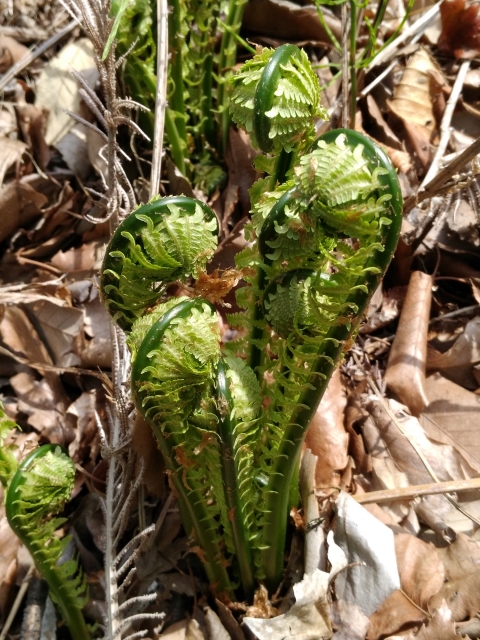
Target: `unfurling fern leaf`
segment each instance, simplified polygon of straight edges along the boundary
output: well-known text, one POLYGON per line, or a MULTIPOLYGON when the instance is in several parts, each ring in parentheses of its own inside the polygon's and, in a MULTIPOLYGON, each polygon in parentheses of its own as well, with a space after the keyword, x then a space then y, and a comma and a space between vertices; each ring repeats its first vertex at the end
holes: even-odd
POLYGON ((218 225, 214 212, 206 205, 183 195, 154 200, 136 210, 119 225, 107 247, 102 269, 101 287, 105 303, 114 320, 125 330, 129 331, 134 321, 160 300, 168 285, 178 280, 182 281, 204 268, 207 261, 212 256, 217 244, 216 236, 218 225))
MULTIPOLYGON (((8 456, 11 463, 2 466, 0 478, 6 493, 5 503, 7 519, 12 529, 30 552, 37 568, 48 584, 51 597, 69 628, 74 640, 88 640, 90 633, 83 616, 82 609, 88 600, 88 590, 85 577, 76 558, 61 562, 67 546, 71 539, 71 535, 61 539, 56 535, 56 530, 65 522, 64 518, 55 517, 70 497, 75 477, 75 467, 72 461, 60 446, 52 444, 42 446, 32 452, 18 465, 9 451, 4 448, 0 441, 0 456, 4 461, 8 456)), ((0 404, 0 430, 2 425, 11 428, 12 424, 6 419, 0 404)))
POLYGON ((294 45, 287 44, 275 49, 265 49, 243 65, 237 74, 229 80, 233 88, 230 109, 233 121, 252 135, 252 144, 265 152, 284 150, 290 152, 298 142, 310 138, 313 130, 313 117, 318 116, 327 119, 327 115, 320 105, 320 95, 318 79, 312 69, 305 52, 294 45))

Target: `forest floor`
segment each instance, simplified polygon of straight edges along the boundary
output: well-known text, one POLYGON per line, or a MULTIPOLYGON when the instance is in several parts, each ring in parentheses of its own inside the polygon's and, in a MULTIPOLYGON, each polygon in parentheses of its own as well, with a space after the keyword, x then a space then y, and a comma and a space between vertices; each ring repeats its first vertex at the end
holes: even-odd
MULTIPOLYGON (((228 608, 206 596, 206 585, 188 543, 151 434, 137 422, 133 442, 137 458, 145 461, 144 487, 132 509, 125 542, 138 531, 138 520, 158 523, 154 541, 139 559, 131 596, 154 584, 159 596, 147 611, 164 611, 164 620, 151 622, 147 637, 174 640, 244 638, 293 639, 378 640, 397 637, 444 640, 480 636, 480 173, 477 154, 459 166, 454 160, 480 136, 480 20, 477 5, 461 0, 444 0, 444 7, 427 3, 418 3, 395 39, 366 71, 359 95, 355 126, 384 147, 398 172, 406 204, 401 241, 382 286, 375 293, 354 346, 334 376, 309 431, 306 444, 317 460, 305 459, 305 491, 314 486, 319 510, 291 513, 294 532, 286 577, 305 597, 303 608, 295 602, 291 588, 273 603, 259 592, 253 606, 228 608), (304 544, 319 546, 319 565, 333 580, 312 585, 302 582, 304 544), (448 179, 432 198, 427 185, 444 171, 448 179), (248 629, 240 620, 244 613, 261 621, 248 629), (335 544, 330 535, 328 562, 324 550, 329 531, 335 531, 335 544), (431 19, 422 30, 414 27, 430 11, 431 19)), ((111 369, 110 321, 98 294, 98 276, 109 232, 108 224, 90 222, 101 214, 94 192, 102 192, 105 164, 96 132, 73 122, 66 109, 85 117, 86 108, 70 70, 74 68, 100 93, 91 44, 56 0, 1 0, 0 82, 3 98, 0 107, 0 396, 9 417, 23 429, 12 436, 22 452, 48 441, 66 446, 79 471, 67 516, 91 589, 87 613, 96 620, 102 599, 103 517, 99 502, 106 480, 96 416, 106 417, 108 401, 104 383, 111 369), (48 42, 39 56, 29 54, 48 42)), ((277 0, 258 0, 246 14, 242 34, 257 45, 277 46, 287 41, 304 46, 318 67, 324 105, 337 119, 340 84, 327 64, 334 57, 315 7, 277 0)), ((210 197, 225 233, 219 261, 229 265, 244 242, 237 227, 249 209, 247 191, 257 176, 251 165, 254 153, 246 136, 232 130, 227 158, 227 186, 210 197)), ((10 529, 0 505, 0 619, 4 638, 33 638, 20 629, 34 572, 30 557, 10 529)), ((401 1, 391 1, 382 28, 387 35, 404 15, 401 1)), ((341 37, 340 13, 324 9, 331 32, 341 37)), ((138 199, 144 199, 145 181, 140 172, 131 171, 138 199)), ((182 180, 170 180, 169 193, 182 192, 182 180)))

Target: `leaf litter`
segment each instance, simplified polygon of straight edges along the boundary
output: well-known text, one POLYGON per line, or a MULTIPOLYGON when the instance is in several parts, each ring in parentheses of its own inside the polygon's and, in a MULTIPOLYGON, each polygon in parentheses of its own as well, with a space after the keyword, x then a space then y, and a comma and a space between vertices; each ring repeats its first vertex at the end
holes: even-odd
MULTIPOLYGON (((480 504, 478 489, 417 496, 414 487, 480 478, 480 445, 478 431, 480 370, 477 170, 475 162, 460 169, 446 192, 411 209, 405 224, 406 240, 369 309, 357 343, 332 380, 305 442, 317 459, 306 485, 317 507, 292 513, 293 540, 284 592, 272 601, 259 589, 253 606, 228 606, 211 600, 185 533, 150 432, 138 420, 134 433, 137 474, 143 466, 144 486, 130 512, 129 536, 134 534, 135 521, 156 522, 156 530, 137 559, 138 576, 130 591, 141 595, 154 583, 158 598, 148 609, 166 612, 165 622, 151 624, 150 637, 188 640, 259 637, 273 640, 410 638, 448 640, 459 635, 478 637, 480 504), (319 548, 305 576, 302 558, 305 537, 319 548), (377 503, 359 505, 363 495, 382 495, 377 503), (431 222, 426 234, 415 246, 421 228, 431 222)), ((92 88, 97 78, 89 42, 76 36, 30 67, 27 85, 20 76, 8 86, 0 120, 0 240, 3 244, 0 295, 1 393, 7 412, 24 430, 13 435, 17 443, 29 449, 39 441, 65 444, 79 471, 69 517, 95 603, 101 606, 104 596, 101 585, 104 524, 97 497, 105 488, 105 465, 101 461, 102 442, 97 428, 98 416, 106 417, 111 348, 109 321, 97 294, 96 279, 108 231, 106 225, 93 225, 86 216, 99 217, 98 204, 90 193, 101 190, 105 167, 94 133, 70 119, 65 108, 84 118, 86 111, 70 68, 86 74, 92 88)), ((441 30, 428 30, 429 45, 400 44, 391 70, 360 101, 356 124, 384 146, 398 170, 406 197, 417 192, 439 142, 448 98, 462 60, 479 52, 478 6, 461 0, 443 0, 441 30)), ((337 39, 341 38, 340 14, 325 8, 323 24, 315 8, 277 0, 262 0, 246 12, 244 28, 260 42, 277 45, 290 39, 308 44, 311 55, 328 64, 335 58, 324 23, 337 39)), ((243 134, 234 133, 230 142, 227 186, 214 202, 225 236, 218 259, 232 266, 234 252, 246 245, 237 230, 247 211, 246 193, 255 176, 250 164, 255 154, 243 134)), ((59 4, 44 2, 37 18, 37 2, 22 2, 22 14, 12 17, 9 35, 1 34, 3 44, 2 71, 20 60, 34 41, 29 28, 49 36, 69 19, 59 4)), ((4 624, 29 566, 28 561, 0 511, 0 616, 4 624)), ((478 69, 468 70, 464 97, 455 110, 445 163, 473 141, 478 69)), ((399 2, 385 22, 386 33, 401 21, 402 9, 399 2)), ((328 106, 335 110, 335 84, 329 71, 319 70, 331 83, 328 106)), ((363 86, 375 79, 369 70, 363 86)), ((17 615, 12 638, 21 626, 17 615)))

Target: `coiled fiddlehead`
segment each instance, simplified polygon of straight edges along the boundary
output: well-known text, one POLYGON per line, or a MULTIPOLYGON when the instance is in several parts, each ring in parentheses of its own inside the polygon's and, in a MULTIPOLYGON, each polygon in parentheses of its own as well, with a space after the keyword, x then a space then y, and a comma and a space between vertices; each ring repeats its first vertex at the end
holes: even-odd
POLYGON ((214 212, 204 203, 182 196, 175 196, 154 200, 136 210, 119 225, 107 248, 102 269, 101 286, 105 303, 113 318, 124 330, 128 331, 135 320, 145 314, 148 308, 157 303, 169 285, 178 280, 183 281, 203 269, 216 248, 218 224, 214 212))
POLYGON ((233 87, 230 110, 234 122, 251 134, 253 145, 265 152, 284 150, 290 152, 300 140, 312 135, 313 116, 327 117, 319 102, 320 93, 318 79, 312 69, 305 52, 294 45, 285 44, 275 50, 267 48, 243 65, 237 74, 229 80, 233 87))
POLYGON ((48 584, 51 597, 68 627, 74 640, 88 640, 90 633, 83 616, 82 609, 88 601, 88 590, 85 577, 76 559, 61 561, 72 536, 60 539, 54 533, 67 519, 54 516, 62 510, 65 503, 70 497, 73 487, 75 475, 75 466, 62 447, 53 444, 43 445, 32 452, 18 465, 12 451, 3 446, 3 437, 15 424, 7 420, 0 404, 0 458, 3 463, 0 469, 0 477, 6 493, 5 502, 6 515, 11 528, 30 552, 37 568, 48 584))

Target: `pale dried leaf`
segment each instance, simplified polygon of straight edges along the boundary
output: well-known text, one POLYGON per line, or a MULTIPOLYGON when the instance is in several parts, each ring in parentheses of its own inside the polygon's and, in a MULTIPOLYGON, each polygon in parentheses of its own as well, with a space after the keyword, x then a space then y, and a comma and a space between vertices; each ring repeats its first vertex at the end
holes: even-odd
POLYGON ((328 558, 332 567, 330 574, 316 569, 313 573, 305 575, 302 581, 294 585, 293 589, 296 601, 288 612, 271 619, 245 617, 244 622, 259 640, 326 640, 332 637, 331 621, 329 615, 327 594, 329 585, 347 565, 347 560, 341 548, 335 542, 331 531, 328 536, 328 558))
POLYGON ((350 566, 337 576, 335 586, 337 596, 355 604, 367 615, 371 615, 389 595, 400 586, 392 531, 373 516, 347 493, 341 492, 336 501, 337 522, 335 533, 335 539, 346 555, 349 564, 360 563, 361 566, 350 566))
POLYGON ((480 571, 480 547, 479 543, 473 540, 467 535, 460 533, 455 541, 450 545, 437 549, 438 554, 443 563, 445 570, 445 578, 450 582, 480 571))
POLYGON ((426 378, 426 391, 429 402, 428 406, 420 418, 420 422, 429 437, 445 444, 453 445, 467 461, 472 468, 480 472, 480 432, 478 428, 478 415, 480 411, 480 396, 456 384, 437 373, 426 378))
POLYGON ((435 119, 433 107, 434 97, 431 86, 430 77, 430 72, 441 73, 438 66, 426 49, 420 48, 409 60, 399 83, 395 89, 393 99, 388 101, 389 109, 406 123, 415 124, 420 132, 428 139, 435 128, 435 119))
POLYGON ((0 33, 0 73, 4 73, 12 66, 21 60, 29 54, 29 49, 12 37, 0 33))
POLYGON ((337 630, 333 636, 332 640, 364 640, 370 623, 368 617, 363 613, 359 607, 343 600, 337 600, 331 604, 331 611, 332 623, 337 630))
POLYGON ((48 63, 44 66, 36 86, 36 95, 35 106, 48 111, 49 115, 47 129, 45 136, 46 144, 55 145, 72 128, 75 122, 65 111, 79 112, 81 97, 80 97, 78 81, 72 76, 71 69, 81 73, 92 89, 99 77, 95 62, 92 43, 85 37, 68 44, 48 63))
POLYGON ((391 348, 385 376, 385 381, 387 385, 411 411, 415 415, 419 415, 428 403, 424 388, 425 382, 425 370, 428 328, 431 302, 432 279, 429 275, 419 271, 414 271, 411 276, 397 331, 391 348))
POLYGON ((232 640, 229 634, 223 625, 219 617, 208 605, 205 609, 205 617, 207 629, 210 638, 215 638, 215 640, 232 640))

